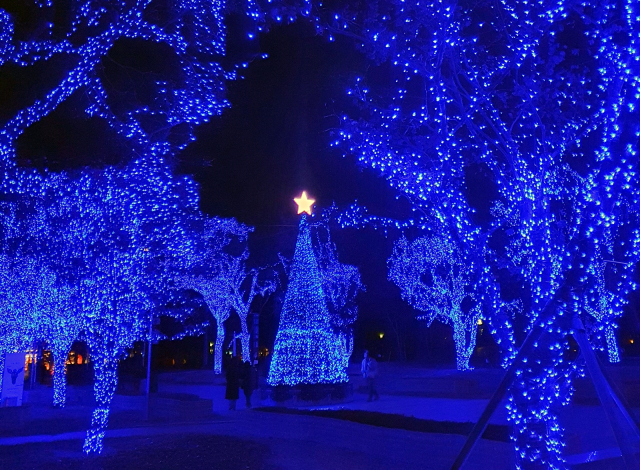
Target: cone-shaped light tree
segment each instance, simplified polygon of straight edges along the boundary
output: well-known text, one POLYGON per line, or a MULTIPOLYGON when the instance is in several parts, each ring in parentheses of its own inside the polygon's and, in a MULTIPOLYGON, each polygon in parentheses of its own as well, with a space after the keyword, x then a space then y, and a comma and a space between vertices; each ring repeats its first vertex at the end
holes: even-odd
MULTIPOLYGON (((299 224, 299 231, 294 256, 289 275, 289 281, 275 342, 273 356, 268 377, 268 383, 273 386, 282 385, 314 384, 347 382, 348 378, 344 364, 340 339, 331 326, 331 319, 322 285, 322 277, 311 241, 310 226, 307 220, 307 215, 303 214, 299 224)), ((299 212, 310 213, 313 200, 308 200, 303 192, 303 197, 295 201, 300 205, 299 212), (307 202, 307 208, 302 207, 307 202)))

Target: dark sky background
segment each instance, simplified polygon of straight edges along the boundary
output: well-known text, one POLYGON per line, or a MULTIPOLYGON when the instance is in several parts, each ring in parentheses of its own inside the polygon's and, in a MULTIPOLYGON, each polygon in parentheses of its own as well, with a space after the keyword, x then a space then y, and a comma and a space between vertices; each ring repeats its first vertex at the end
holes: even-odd
MULTIPOLYGON (((343 157, 341 151, 330 147, 331 131, 337 124, 340 111, 351 107, 345 90, 356 74, 362 76, 370 65, 350 41, 338 37, 335 43, 315 34, 311 26, 300 21, 295 24, 276 28, 260 38, 259 50, 268 54, 270 58, 253 62, 246 71, 245 78, 230 85, 228 98, 233 106, 219 118, 199 129, 198 138, 182 155, 183 170, 194 175, 201 185, 201 209, 209 214, 235 218, 256 228, 251 240, 252 259, 255 264, 274 263, 278 252, 292 258, 297 232, 298 217, 293 199, 304 190, 317 201, 318 208, 327 207, 334 202, 341 208, 357 201, 375 214, 402 219, 411 217, 409 203, 397 198, 386 182, 369 169, 360 169, 352 157, 343 157), (194 168, 189 166, 200 161, 211 162, 207 168, 194 168)), ((413 319, 416 312, 400 299, 399 289, 387 280, 386 260, 399 233, 392 231, 388 236, 367 227, 363 230, 345 229, 333 233, 341 261, 359 266, 367 291, 359 296, 360 317, 355 326, 357 356, 364 347, 397 357, 399 349, 405 349, 408 358, 453 364, 455 355, 450 328, 436 321, 430 328, 413 319), (378 332, 385 332, 385 339, 378 338, 378 332)), ((488 221, 490 202, 498 196, 482 168, 469 167, 466 178, 469 199, 477 210, 482 223, 488 221)), ((489 359, 497 363, 497 348, 482 327, 477 344, 489 359)), ((243 39, 230 27, 229 50, 244 49, 243 39)), ((276 335, 277 317, 273 317, 264 335, 267 343, 276 335)), ((635 331, 633 316, 621 320, 621 327, 628 332, 635 331)), ((473 362, 484 363, 484 358, 475 357, 473 362)))
MULTIPOLYGON (((410 217, 410 209, 406 201, 397 199, 385 181, 369 170, 359 168, 353 158, 343 157, 340 151, 330 147, 330 133, 338 121, 336 114, 348 104, 345 91, 350 78, 366 66, 364 59, 347 41, 329 42, 326 38, 315 36, 310 26, 300 23, 277 28, 261 38, 260 50, 269 54, 268 59, 253 61, 243 79, 231 84, 228 97, 232 105, 220 118, 200 128, 197 141, 183 152, 181 170, 193 174, 201 186, 201 209, 209 214, 235 218, 256 228, 250 242, 253 264, 276 263, 278 251, 291 259, 294 250, 299 218, 294 198, 304 190, 315 200, 318 211, 334 203, 343 208, 356 201, 380 216, 410 217), (210 161, 209 167, 192 168, 202 161, 210 161)), ((398 289, 386 280, 386 262, 398 233, 390 232, 388 238, 380 231, 369 228, 363 230, 347 229, 335 231, 332 235, 337 245, 341 261, 358 266, 368 290, 359 297, 360 316, 355 328, 357 349, 377 348, 386 354, 397 349, 397 335, 393 334, 392 322, 405 339, 411 356, 416 356, 418 344, 412 310, 400 300, 398 289), (386 339, 376 335, 384 331, 386 339)), ((277 317, 273 317, 271 328, 264 339, 267 343, 275 333, 277 317)))

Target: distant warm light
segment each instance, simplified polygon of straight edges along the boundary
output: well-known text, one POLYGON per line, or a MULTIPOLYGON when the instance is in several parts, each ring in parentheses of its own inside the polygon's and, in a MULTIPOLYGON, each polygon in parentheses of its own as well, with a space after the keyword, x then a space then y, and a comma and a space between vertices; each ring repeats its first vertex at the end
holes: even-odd
POLYGON ((379 338, 382 339, 383 339, 384 335, 384 333, 382 332, 379 333, 379 338))
POLYGON ((630 344, 634 344, 634 339, 631 339, 629 340, 630 344))
POLYGON ((483 324, 482 320, 480 317, 477 321, 477 325, 479 325, 479 326, 483 324))
POLYGON ((312 214, 312 206, 315 202, 315 199, 308 199, 306 192, 307 191, 303 191, 301 196, 298 198, 294 198, 294 200, 298 206, 298 214, 305 212, 310 215, 312 214))

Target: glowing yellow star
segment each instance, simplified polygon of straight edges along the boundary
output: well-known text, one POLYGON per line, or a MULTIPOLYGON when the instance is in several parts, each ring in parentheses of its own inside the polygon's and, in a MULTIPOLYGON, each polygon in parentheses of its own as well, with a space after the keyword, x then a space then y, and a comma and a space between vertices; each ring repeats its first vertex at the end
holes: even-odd
POLYGON ((313 199, 308 199, 307 196, 306 191, 303 191, 301 196, 298 198, 294 198, 294 200, 298 206, 298 214, 305 212, 310 215, 312 214, 312 206, 316 201, 313 199))

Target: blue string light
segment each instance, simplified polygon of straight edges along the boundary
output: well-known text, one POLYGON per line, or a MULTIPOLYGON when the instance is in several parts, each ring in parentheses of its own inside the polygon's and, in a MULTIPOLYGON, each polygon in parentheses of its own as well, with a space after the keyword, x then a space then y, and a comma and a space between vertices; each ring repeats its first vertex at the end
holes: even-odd
MULTIPOLYGON (((24 68, 65 58, 62 78, 0 125, 0 182, 4 195, 26 197, 29 208, 45 200, 45 215, 32 219, 48 230, 48 236, 30 240, 30 256, 41 276, 23 278, 18 267, 5 272, 9 279, 1 302, 16 302, 17 285, 29 286, 35 299, 57 299, 48 323, 32 318, 35 307, 4 310, 0 325, 3 335, 0 352, 27 348, 29 341, 44 340, 54 348, 54 404, 65 404, 63 365, 70 345, 80 334, 89 345, 94 366, 96 407, 84 446, 85 453, 100 452, 116 385, 118 361, 135 342, 149 339, 151 316, 158 303, 178 284, 186 261, 195 269, 201 260, 193 248, 201 242, 202 233, 189 231, 198 208, 197 186, 191 179, 172 176, 168 163, 195 138, 195 128, 230 106, 225 97, 226 81, 237 79, 237 70, 248 66, 244 63, 225 69, 220 63, 225 51, 227 1, 180 0, 164 11, 162 6, 149 1, 112 4, 90 1, 81 2, 71 9, 56 9, 53 16, 54 1, 44 0, 28 25, 16 22, 12 11, 0 9, 0 65, 10 64, 24 68), (53 112, 74 94, 82 93, 85 115, 102 120, 126 141, 129 154, 121 156, 126 165, 98 170, 86 170, 76 174, 27 171, 16 166, 16 141, 27 129, 53 112), (177 65, 172 75, 148 84, 149 101, 138 100, 123 107, 115 102, 105 65, 116 44, 134 40, 162 46, 167 58, 177 65), (22 29, 34 26, 26 41, 22 29)), ((257 31, 264 31, 287 10, 286 22, 311 12, 308 0, 288 4, 248 0, 239 7, 257 31)), ((222 303, 230 309, 228 276, 203 294, 213 312, 222 303)), ((11 262, 20 263, 20 252, 7 254, 11 262)), ((218 334, 222 329, 222 321, 218 321, 218 334)))
POLYGON ((330 323, 334 331, 339 336, 342 346, 344 369, 348 367, 350 358, 353 352, 354 343, 353 326, 358 316, 358 306, 356 301, 359 293, 366 290, 357 267, 339 262, 337 248, 331 237, 330 224, 337 209, 333 206, 328 211, 324 211, 322 221, 315 223, 314 249, 322 278, 322 286, 328 308, 331 318, 330 323))
POLYGON ((224 250, 235 240, 239 243, 246 243, 249 233, 254 230, 232 219, 204 218, 192 226, 191 233, 194 241, 187 255, 182 262, 183 272, 176 280, 177 287, 196 291, 201 295, 216 323, 216 339, 214 351, 214 372, 219 375, 222 371, 222 352, 225 335, 224 323, 229 317, 233 307, 247 314, 249 306, 244 304, 241 287, 243 278, 246 257, 248 257, 248 250, 244 250, 240 256, 233 256, 224 250))
MULTIPOLYGON (((416 216, 407 222, 374 217, 355 205, 342 217, 343 224, 359 226, 370 222, 381 227, 424 231, 450 241, 466 263, 477 263, 479 271, 504 272, 522 286, 523 326, 511 334, 503 328, 510 315, 496 315, 491 330, 506 337, 522 337, 536 325, 544 331, 533 352, 518 371, 509 404, 518 469, 535 465, 564 469, 562 429, 558 421, 558 408, 570 400, 572 378, 582 373, 568 355, 572 315, 582 316, 595 348, 606 348, 611 362, 620 360, 615 338, 615 323, 636 284, 632 275, 639 257, 638 228, 637 146, 640 129, 636 106, 640 96, 639 17, 634 0, 589 2, 509 0, 465 3, 444 0, 430 3, 393 0, 371 3, 321 21, 320 31, 352 38, 374 65, 365 75, 355 78, 347 92, 358 107, 342 116, 332 145, 355 157, 360 165, 373 169, 413 205, 416 216), (487 171, 486 188, 494 194, 490 212, 480 213, 472 203, 490 196, 470 193, 466 177, 472 164, 487 171), (541 317, 547 305, 555 311, 541 317)), ((505 364, 515 355, 515 341, 502 341, 505 364)), ((494 282, 473 288, 484 293, 494 282)), ((403 292, 410 292, 411 283, 404 283, 403 292)))

